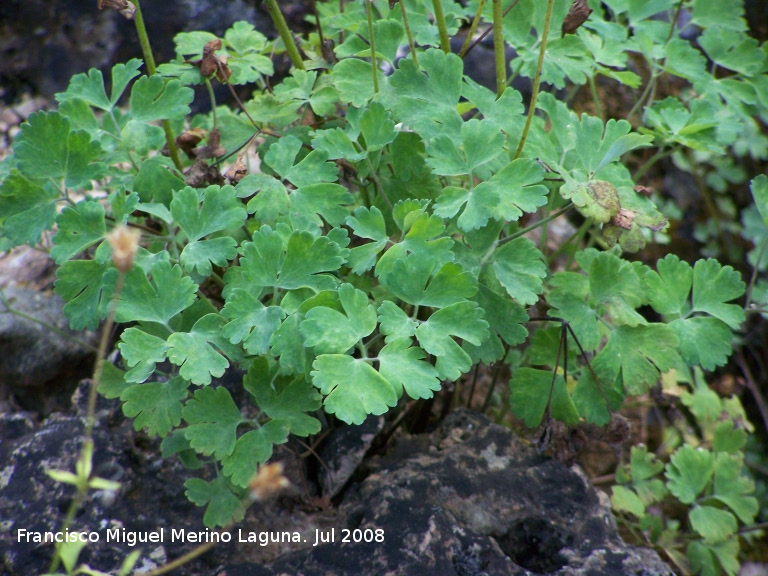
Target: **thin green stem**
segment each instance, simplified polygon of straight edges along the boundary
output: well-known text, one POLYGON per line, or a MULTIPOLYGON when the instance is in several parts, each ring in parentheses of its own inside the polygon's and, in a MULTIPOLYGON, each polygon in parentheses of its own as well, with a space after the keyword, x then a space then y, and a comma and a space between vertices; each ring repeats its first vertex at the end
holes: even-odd
MULTIPOLYGON (((92 379, 89 392, 87 412, 83 446, 80 452, 79 459, 85 458, 85 454, 93 455, 93 430, 95 423, 96 404, 98 397, 98 389, 103 369, 103 364, 106 356, 119 298, 124 282, 125 273, 120 271, 117 280, 115 290, 108 315, 101 331, 101 336, 92 379)), ((76 514, 83 503, 88 490, 88 482, 82 485, 78 484, 77 492, 70 505, 64 520, 61 531, 66 532, 72 524, 76 514)), ((61 559, 58 549, 53 556, 49 572, 54 573, 57 569, 61 559)))
MULTIPOLYGON (((483 40, 490 32, 493 28, 493 24, 484 30, 477 38, 473 40, 471 44, 466 51, 465 54, 469 52, 483 40)), ((506 10, 504 11, 502 16, 505 17, 520 0, 514 0, 506 10)))
MULTIPOLYGON (((153 54, 146 29, 139 0, 134 0, 135 9, 134 20, 137 33, 149 76, 155 75, 157 70, 153 54)), ((183 172, 183 166, 178 148, 175 142, 175 137, 169 120, 161 120, 161 125, 164 132, 169 154, 175 166, 179 172, 183 172)))
POLYGON ((413 57, 414 63, 419 66, 415 43, 413 37, 409 22, 408 20, 406 7, 404 1, 400 0, 399 4, 403 21, 404 26, 408 40, 410 51, 413 57))
POLYGON ((303 62, 290 30, 281 12, 276 0, 265 0, 266 7, 274 24, 277 29, 279 35, 285 46, 289 57, 294 67, 301 70, 305 69, 303 62))
POLYGON ((597 90, 595 81, 594 76, 590 76, 589 81, 590 89, 592 97, 594 102, 596 114, 599 118, 605 122, 600 101, 597 90))
POLYGON ((547 8, 542 35, 536 71, 533 86, 532 96, 530 101, 527 119, 519 145, 514 157, 515 159, 519 158, 523 150, 535 111, 540 85, 544 59, 549 31, 552 18, 554 0, 548 0, 547 8))
POLYGON ((755 262, 748 286, 746 291, 746 295, 744 309, 748 311, 751 301, 752 295, 758 276, 760 263, 768 246, 768 236, 761 243, 757 258, 755 262))
POLYGON ((434 14, 439 33, 441 48, 446 54, 450 53, 450 41, 448 33, 447 26, 441 0, 433 0, 433 6, 434 14))
POLYGON ((675 152, 675 149, 664 150, 664 146, 662 145, 653 156, 649 159, 637 170, 633 176, 633 181, 638 182, 657 161, 670 156, 675 152))
POLYGON ((373 24, 372 8, 371 6, 372 2, 369 0, 365 0, 366 9, 366 13, 368 24, 369 39, 370 45, 372 71, 374 92, 376 95, 379 91, 378 78, 378 67, 375 43, 375 36, 373 24))
POLYGON ((505 48, 503 34, 503 16, 501 4, 501 0, 493 0, 493 28, 494 50, 495 65, 497 90, 496 91, 497 98, 501 97, 506 87, 506 65, 505 48))
POLYGON ((465 39, 464 43, 458 54, 463 59, 468 51, 482 15, 482 13, 486 0, 479 0, 478 8, 465 39))
POLYGON ((499 246, 520 237, 541 226, 546 224, 571 210, 574 207, 571 201, 566 206, 552 213, 548 216, 514 233, 499 240, 496 244, 499 246))

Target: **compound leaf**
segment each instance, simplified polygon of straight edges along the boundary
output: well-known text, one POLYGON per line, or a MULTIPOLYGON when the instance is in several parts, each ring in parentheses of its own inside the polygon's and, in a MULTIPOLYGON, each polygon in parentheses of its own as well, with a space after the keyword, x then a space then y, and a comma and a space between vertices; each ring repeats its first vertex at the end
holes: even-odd
POLYGON ((287 422, 279 420, 271 420, 265 424, 254 430, 249 431, 237 439, 232 453, 222 459, 223 473, 230 478, 233 484, 242 487, 246 487, 257 471, 258 465, 264 463, 272 456, 274 445, 286 442, 289 434, 289 426, 287 422))
POLYGON ((85 328, 92 330, 96 330, 100 319, 106 317, 106 306, 108 302, 109 296, 105 296, 105 291, 114 287, 116 279, 117 271, 106 262, 102 263, 94 260, 68 260, 58 270, 54 290, 59 295, 67 302, 62 310, 70 319, 70 326, 77 330, 85 328))
POLYGON ((270 366, 267 358, 262 356, 253 361, 242 383, 262 411, 274 420, 282 421, 287 423, 291 433, 300 436, 305 436, 319 432, 321 426, 319 421, 306 413, 319 409, 322 403, 322 398, 315 388, 302 377, 293 378, 289 379, 278 375, 279 368, 277 364, 270 366))
POLYGON ((118 347, 127 365, 133 368, 124 375, 127 382, 144 382, 154 372, 156 363, 165 361, 169 346, 166 341, 137 327, 131 327, 123 332, 120 343, 118 347))
POLYGON ((326 411, 334 414, 343 421, 349 424, 361 424, 369 414, 380 415, 397 404, 397 394, 391 383, 364 360, 341 354, 326 354, 316 357, 311 374, 314 384, 325 395, 324 406, 326 411))
POLYGON ((186 235, 189 241, 195 241, 212 233, 242 226, 247 215, 246 210, 236 195, 235 187, 212 185, 201 191, 188 186, 175 192, 170 205, 170 209, 175 221, 186 235), (200 195, 202 195, 202 204, 200 204, 200 195))
POLYGON ((185 482, 187 498, 198 506, 207 506, 203 519, 205 525, 209 528, 228 525, 233 521, 239 521, 243 519, 245 509, 242 505, 240 499, 233 493, 231 485, 225 476, 221 476, 209 482, 198 478, 191 478, 185 482))
POLYGON ((481 345, 488 337, 488 324, 483 318, 483 310, 474 302, 465 301, 452 304, 433 313, 426 322, 422 323, 416 330, 416 336, 422 348, 437 358, 436 365, 441 379, 457 380, 461 374, 469 370, 472 364, 470 356, 457 344, 453 337, 460 338, 477 346, 481 345))
POLYGON ((212 344, 220 345, 218 340, 224 319, 216 314, 208 314, 197 321, 190 332, 176 332, 168 338, 168 359, 174 364, 180 367, 180 376, 196 384, 203 385, 210 384, 212 376, 221 377, 230 363, 212 344))
POLYGON ((743 454, 736 454, 718 453, 715 463, 714 478, 714 496, 736 514, 743 524, 749 525, 753 523, 759 510, 759 504, 756 498, 749 495, 754 493, 755 489, 754 482, 743 473, 743 454))
POLYGON ((553 385, 553 373, 549 371, 538 370, 524 367, 515 370, 509 384, 511 393, 509 400, 513 412, 520 418, 525 420, 526 427, 536 428, 541 422, 548 404, 550 405, 551 416, 569 425, 578 423, 579 415, 568 391, 563 377, 559 374, 555 376, 553 385))
POLYGON ((715 259, 697 260, 693 270, 693 312, 705 312, 723 321, 733 330, 737 330, 746 318, 742 307, 735 304, 727 304, 727 302, 739 297, 744 293, 745 285, 738 272, 729 266, 721 266, 715 259))
POLYGON ((30 115, 27 121, 21 127, 21 133, 17 136, 14 149, 19 169, 27 177, 45 179, 63 179, 65 186, 72 188, 91 189, 90 181, 101 178, 106 170, 106 165, 96 161, 102 150, 99 142, 91 140, 90 134, 84 130, 72 130, 68 119, 57 112, 37 112, 30 115))
POLYGON ((671 493, 675 496, 684 504, 692 504, 710 482, 714 473, 715 465, 715 456, 710 452, 701 448, 695 448, 685 443, 671 456, 670 461, 666 466, 667 486, 671 493))
POLYGON ((368 302, 368 297, 366 293, 356 289, 350 284, 342 284, 338 290, 339 301, 345 313, 327 307, 321 306, 310 309, 306 314, 300 326, 300 330, 305 340, 305 345, 314 347, 316 354, 343 354, 363 338, 372 333, 376 326, 377 315, 374 306, 368 302))
POLYGON ((242 342, 247 353, 253 355, 263 354, 268 351, 271 336, 278 329, 286 313, 278 306, 265 307, 251 292, 238 288, 230 292, 225 305, 221 312, 222 316, 230 320, 222 329, 222 333, 231 343, 236 344, 242 342))
POLYGON ((542 254, 528 238, 520 237, 509 242, 494 252, 492 265, 498 279, 507 291, 509 295, 522 305, 530 305, 535 303, 543 289, 543 279, 546 275, 548 269, 542 258, 542 254))
POLYGON ((126 416, 134 419, 134 429, 139 430, 146 428, 150 436, 157 435, 163 437, 181 422, 182 403, 187 397, 188 383, 183 378, 177 377, 165 382, 154 382, 130 386, 122 393, 123 411, 126 416))
POLYGON ((191 88, 183 86, 180 81, 175 79, 166 81, 159 75, 143 76, 136 81, 132 88, 130 98, 130 116, 132 120, 142 123, 146 123, 164 119, 173 120, 181 119, 190 114, 189 106, 195 95, 191 88))
POLYGON ((169 262, 161 260, 154 263, 151 268, 151 280, 141 266, 135 266, 126 275, 125 284, 121 293, 115 319, 122 323, 133 321, 146 321, 164 324, 194 302, 197 287, 189 277, 184 276, 181 267, 177 265, 172 266, 169 262))
POLYGON ((73 207, 69 206, 64 209, 57 219, 58 230, 53 238, 54 246, 51 252, 51 257, 60 265, 65 261, 104 238, 106 229, 103 206, 98 202, 85 200, 78 203, 73 207))
POLYGON ((236 442, 236 429, 243 420, 239 410, 232 399, 230 394, 226 388, 220 386, 215 388, 205 387, 197 390, 182 410, 183 419, 188 423, 184 433, 192 448, 205 455, 212 455, 219 460, 231 454, 236 442))
POLYGON ((411 346, 411 338, 391 340, 379 353, 379 371, 389 382, 396 391, 399 398, 403 389, 412 398, 431 398, 434 392, 439 391, 441 386, 437 370, 428 362, 424 361, 426 354, 420 348, 411 346))
POLYGON ((28 243, 33 245, 38 243, 43 231, 52 228, 56 215, 56 206, 54 201, 58 196, 58 192, 46 189, 18 172, 14 171, 0 183, 0 236, 9 240, 12 246, 28 243))

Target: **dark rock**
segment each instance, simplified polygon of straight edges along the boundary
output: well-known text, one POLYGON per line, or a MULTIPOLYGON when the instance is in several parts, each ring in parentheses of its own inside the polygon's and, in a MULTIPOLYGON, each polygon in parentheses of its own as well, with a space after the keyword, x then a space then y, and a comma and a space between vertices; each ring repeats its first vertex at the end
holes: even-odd
POLYGON ((324 442, 320 457, 324 465, 320 477, 323 495, 333 499, 338 495, 359 467, 377 434, 382 431, 384 424, 384 417, 371 415, 359 426, 344 425, 333 430, 328 440, 324 442))
MULTIPOLYGON (((672 575, 672 571, 652 551, 628 546, 619 539, 606 497, 597 494, 577 467, 570 468, 538 454, 507 430, 474 413, 460 410, 450 415, 433 434, 397 438, 384 456, 371 457, 365 466, 370 474, 344 491, 337 515, 320 513, 301 517, 299 508, 282 501, 252 507, 243 524, 231 529, 233 543, 221 544, 183 569, 186 575, 213 574, 268 576, 299 573, 303 576, 379 574, 426 576, 534 575, 672 575), (236 544, 238 531, 297 531, 304 542, 274 545, 279 551, 270 558, 258 543, 236 544), (322 543, 314 545, 318 533, 322 543)), ((202 530, 201 511, 185 500, 182 485, 188 473, 172 462, 159 460, 156 441, 141 440, 119 413, 116 403, 102 402, 95 440, 94 472, 122 483, 119 494, 92 494, 75 521, 74 528, 104 533, 107 528, 124 527, 130 531, 146 532, 163 528, 202 530)), ((58 529, 73 493, 66 485, 54 483, 43 471, 47 468, 72 470, 83 428, 83 414, 52 417, 38 431, 0 445, 0 553, 4 568, 10 575, 40 573, 50 560, 51 547, 17 542, 17 529, 48 531, 58 529)), ((125 543, 106 543, 103 539, 87 547, 80 560, 99 570, 114 570, 133 548, 125 543)), ((149 568, 188 551, 193 545, 167 543, 142 547, 144 557, 139 564, 149 568)), ((29 425, 2 421, 9 416, 0 416, 0 430, 16 428, 18 437, 29 425)), ((85 386, 77 394, 87 395, 85 386)))
MULTIPOLYGON (((4 0, 0 5, 0 83, 9 93, 4 95, 7 100, 12 100, 25 90, 51 97, 54 93, 66 89, 71 76, 94 67, 107 71, 113 64, 141 56, 134 23, 113 10, 98 11, 96 0, 85 2, 78 0, 4 0)), ((246 20, 263 29, 267 22, 263 16, 258 16, 254 3, 243 0, 229 0, 225 2, 210 0, 180 0, 172 2, 146 2, 142 6, 150 41, 158 63, 172 59, 174 55, 173 37, 180 31, 205 30, 220 35, 235 21, 246 20)))
POLYGON ((12 309, 41 322, 37 322, 11 312, 0 302, 0 397, 11 395, 22 408, 46 414, 66 406, 78 382, 92 373, 97 335, 89 332, 76 332, 69 329, 68 321, 63 312, 63 302, 58 296, 12 285, 2 289, 4 297, 12 309))

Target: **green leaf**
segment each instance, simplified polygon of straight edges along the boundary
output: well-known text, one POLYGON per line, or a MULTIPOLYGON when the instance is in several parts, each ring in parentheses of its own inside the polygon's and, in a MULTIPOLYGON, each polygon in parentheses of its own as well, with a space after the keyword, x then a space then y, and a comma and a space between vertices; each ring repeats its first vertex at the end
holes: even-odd
POLYGON ((747 439, 747 432, 741 427, 736 427, 733 421, 729 420, 725 420, 716 423, 714 428, 713 443, 713 453, 723 452, 735 454, 743 450, 746 445, 747 439))
POLYGON ((364 360, 338 354, 319 355, 313 363, 312 380, 325 396, 324 405, 326 411, 335 415, 348 424, 361 424, 369 414, 380 415, 397 404, 397 393, 389 381, 364 360))
POLYGON ((231 454, 236 442, 236 428, 243 420, 239 410, 235 404, 226 388, 220 386, 215 388, 205 387, 197 390, 184 407, 182 413, 184 419, 188 424, 184 433, 192 448, 205 455, 212 455, 219 460, 231 454))
POLYGON ((52 228, 56 215, 56 206, 54 201, 60 195, 54 190, 44 188, 18 172, 14 171, 0 183, 0 238, 7 238, 13 246, 29 243, 33 245, 38 243, 43 231, 52 228))
POLYGON ((301 320, 301 314, 296 313, 287 317, 273 335, 270 342, 272 356, 279 357, 281 369, 287 374, 302 374, 306 372, 311 361, 310 352, 304 345, 303 338, 300 333, 299 327, 301 320))
POLYGON ((403 339, 407 339, 415 335, 418 324, 414 320, 407 316, 404 311, 391 301, 384 301, 380 306, 378 310, 380 326, 381 332, 386 335, 385 341, 389 343, 396 340, 403 339))
POLYGON ((737 2, 731 5, 725 5, 717 0, 693 0, 693 6, 692 23, 704 28, 717 27, 739 32, 743 32, 747 31, 747 24, 744 18, 744 7, 742 2, 737 2))
POLYGON ((463 271, 459 265, 451 262, 445 264, 435 271, 435 262, 431 257, 421 252, 413 252, 405 258, 395 260, 389 273, 382 274, 381 280, 394 296, 411 304, 442 308, 473 296, 478 291, 473 277, 470 273, 463 271))
POLYGON ((504 138, 498 129, 489 122, 473 119, 462 124, 460 140, 456 141, 448 135, 440 135, 431 140, 427 146, 427 163, 437 175, 458 175, 473 174, 495 160, 503 151, 504 138))
POLYGON ((736 532, 737 528, 737 521, 733 514, 727 511, 710 506, 697 506, 690 511, 689 516, 692 528, 702 536, 707 543, 717 543, 725 540, 736 532))
POLYGON ((589 266, 590 304, 595 307, 604 306, 606 310, 617 323, 634 327, 648 322, 639 314, 634 309, 643 303, 643 293, 640 280, 632 264, 608 252, 603 252, 595 256, 589 266))
POLYGON ((151 280, 141 267, 135 266, 126 275, 124 288, 120 294, 120 298, 115 318, 118 322, 145 321, 164 324, 194 302, 196 294, 197 287, 189 277, 184 276, 180 266, 171 266, 168 261, 159 261, 151 266, 151 280))
POLYGON ((642 518, 646 514, 646 509, 645 505, 638 495, 632 490, 622 486, 615 485, 611 487, 612 492, 611 503, 614 510, 628 512, 638 518, 642 518))
POLYGON ((132 88, 130 98, 130 118, 136 122, 145 123, 166 119, 171 120, 180 120, 190 114, 189 106, 195 95, 191 88, 183 86, 180 81, 175 79, 167 81, 157 74, 151 77, 143 76, 136 81, 132 88))
POLYGON ((632 127, 628 121, 611 119, 604 125, 598 117, 582 114, 579 122, 574 125, 575 145, 577 153, 581 161, 580 166, 590 174, 594 174, 612 162, 617 161, 625 153, 638 148, 650 146, 653 137, 636 134, 630 134, 632 127))
POLYGON ((68 119, 57 112, 34 112, 21 127, 21 132, 16 138, 14 149, 19 169, 25 176, 32 178, 63 180, 66 187, 73 188, 91 189, 91 180, 96 180, 102 177, 106 170, 105 164, 96 161, 102 151, 99 142, 91 140, 90 134, 84 130, 72 130, 68 119))
POLYGON ((361 274, 371 269, 375 264, 377 255, 386 247, 388 239, 384 218, 381 211, 374 206, 370 208, 360 207, 356 209, 353 216, 348 216, 346 222, 358 238, 364 238, 373 240, 373 242, 356 246, 350 250, 349 264, 354 274, 361 274))
POLYGON ((463 122, 456 109, 461 93, 464 66, 462 60, 456 54, 447 54, 437 49, 429 49, 419 56, 419 67, 410 58, 400 60, 399 67, 389 79, 389 87, 384 87, 385 91, 389 90, 395 103, 395 112, 399 119, 426 138, 435 137, 442 134, 450 138, 459 138, 463 122))
POLYGON ((718 319, 709 317, 692 317, 692 318, 674 320, 669 325, 674 331, 680 342, 679 347, 681 356, 688 366, 700 365, 707 370, 713 370, 718 366, 724 365, 733 350, 732 342, 733 334, 730 328, 718 319))
POLYGON ((477 346, 481 345, 488 337, 488 324, 483 318, 483 310, 474 302, 464 301, 452 304, 433 313, 426 322, 422 323, 416 330, 416 336, 422 348, 437 358, 436 366, 441 379, 448 379, 455 380, 471 368, 471 360, 467 353, 459 346, 453 338, 460 338, 477 346))
POLYGON ((642 394, 658 382, 660 374, 677 366, 679 359, 677 348, 679 342, 673 330, 665 324, 649 324, 644 326, 620 326, 612 332, 606 345, 599 355, 603 357, 609 370, 617 376, 620 371, 625 391, 629 394, 634 395, 642 394))
POLYGON ((102 73, 97 68, 92 68, 86 73, 78 74, 72 77, 66 92, 56 94, 55 99, 61 103, 75 99, 82 99, 92 106, 107 112, 111 111, 115 106, 131 80, 140 74, 139 69, 142 65, 142 61, 138 59, 132 59, 125 64, 121 63, 112 66, 111 79, 112 79, 110 97, 107 97, 102 73))
POLYGON ((254 295, 240 288, 230 291, 225 305, 221 312, 222 316, 230 320, 222 329, 222 334, 233 344, 243 343, 243 346, 248 354, 255 355, 263 354, 268 351, 271 336, 279 327, 285 315, 284 311, 278 306, 265 307, 254 295))
POLYGON ((103 239, 106 232, 104 209, 100 202, 85 200, 80 202, 73 207, 69 206, 64 209, 57 219, 58 230, 53 238, 54 247, 51 251, 51 257, 60 265, 77 254, 103 239))
POLYGON ((180 367, 180 376, 196 384, 203 385, 210 384, 212 376, 221 377, 230 363, 212 344, 220 344, 216 341, 225 320, 216 314, 208 314, 197 321, 190 332, 177 332, 171 335, 167 341, 169 348, 167 353, 169 361, 180 367))
POLYGON ((151 436, 157 435, 163 437, 167 435, 171 429, 179 425, 181 421, 182 403, 187 397, 188 382, 181 378, 177 377, 165 382, 154 382, 135 385, 126 389, 121 396, 124 414, 130 418, 134 418, 134 426, 135 430, 147 429, 147 433, 151 436))
MULTIPOLYGON (((362 136, 365 140, 366 150, 370 153, 380 150, 385 146, 393 141, 397 135, 395 128, 395 123, 391 118, 390 112, 385 109, 383 105, 377 102, 371 102, 360 117, 360 128, 362 136)), ((388 22, 395 22, 390 19, 388 22)))
POLYGON ((509 384, 511 393, 509 400, 512 410, 517 417, 525 420, 526 427, 534 428, 540 425, 551 396, 551 416, 569 425, 575 425, 578 421, 579 415, 568 391, 563 377, 559 374, 555 376, 553 385, 553 372, 526 368, 519 368, 514 371, 509 384))
POLYGON ((66 301, 63 311, 70 319, 70 326, 76 330, 86 328, 94 331, 98 326, 100 320, 106 316, 106 308, 109 301, 109 296, 104 294, 111 294, 116 281, 117 271, 107 263, 101 263, 91 260, 71 260, 64 263, 57 271, 57 279, 54 286, 54 291, 66 301))
POLYGON ((755 491, 754 482, 744 474, 744 457, 742 453, 736 454, 718 453, 715 461, 714 480, 714 494, 715 498, 730 508, 745 525, 752 524, 759 511, 759 502, 753 495, 755 491))
POLYGON ((320 306, 313 308, 307 312, 300 326, 301 333, 305 340, 305 345, 314 347, 316 354, 342 354, 354 346, 365 337, 372 333, 376 326, 376 311, 373 305, 369 303, 366 293, 356 289, 350 284, 344 283, 338 289, 339 300, 344 310, 344 314, 331 308, 320 306))
POLYGON ((764 225, 768 228, 768 176, 762 174, 753 179, 750 184, 750 188, 754 202, 760 214, 764 225))
POLYGON ((287 422, 280 420, 271 420, 262 426, 246 433, 238 439, 231 454, 222 459, 223 473, 227 476, 231 476, 232 483, 241 487, 246 487, 257 471, 258 466, 268 460, 272 456, 274 444, 282 444, 286 442, 289 434, 289 426, 287 422))
POLYGON ((652 307, 660 314, 670 314, 685 315, 691 310, 688 300, 693 280, 693 274, 691 266, 687 262, 681 261, 675 254, 669 254, 657 262, 657 272, 649 271, 643 280, 646 291, 652 307))
POLYGON ((333 279, 319 273, 337 270, 343 262, 340 247, 326 236, 316 238, 308 232, 294 232, 289 238, 285 247, 279 234, 267 226, 263 226, 254 234, 252 242, 246 242, 239 248, 242 255, 239 267, 230 267, 225 276, 226 287, 224 292, 225 298, 233 288, 242 288, 250 291, 264 287, 276 287, 290 289, 309 287, 317 291, 336 287, 333 279))
POLYGON ((242 520, 245 510, 239 498, 233 493, 229 482, 225 477, 221 476, 209 482, 198 478, 191 478, 185 482, 187 498, 198 506, 207 506, 203 520, 206 527, 211 528, 227 526, 232 522, 236 522, 242 520))
POLYGON ((201 191, 188 186, 174 193, 173 198, 170 204, 170 209, 175 221, 187 236, 189 241, 195 241, 212 233, 242 226, 245 220, 247 213, 241 202, 236 196, 235 188, 231 186, 219 186, 215 185, 208 187, 201 191), (199 204, 201 194, 203 204, 199 204))
POLYGON ((528 238, 520 237, 509 242, 494 252, 492 267, 499 281, 507 291, 509 295, 522 305, 530 305, 535 303, 543 289, 543 279, 547 273, 547 267, 542 258, 542 254, 528 238))
MULTIPOLYGON (((335 65, 331 75, 334 86, 338 89, 342 101, 347 102, 356 107, 361 107, 374 96, 373 69, 369 62, 355 58, 346 58, 335 65)), ((384 79, 379 71, 377 71, 380 86, 384 83, 384 79)))
POLYGON ((244 379, 243 384, 246 390, 250 393, 260 409, 272 419, 287 422, 290 432, 298 436, 305 436, 319 432, 321 427, 320 422, 315 418, 306 414, 320 408, 322 399, 313 386, 302 377, 290 379, 279 375, 279 368, 277 364, 270 366, 266 357, 260 357, 253 361, 244 379))
POLYGON ((353 202, 353 197, 345 187, 334 183, 319 183, 306 185, 291 192, 290 197, 292 220, 298 220, 299 223, 307 222, 316 228, 323 227, 323 219, 332 226, 338 226, 344 222, 350 211, 346 206, 353 202))
POLYGON ((695 448, 687 444, 682 446, 671 456, 670 461, 666 466, 667 486, 671 493, 675 496, 684 504, 692 504, 709 484, 714 473, 715 467, 715 456, 710 452, 700 448, 695 448))
POLYGON ((432 398, 434 392, 439 391, 441 386, 437 370, 428 362, 424 361, 426 354, 420 348, 411 346, 411 338, 388 340, 388 344, 381 349, 378 355, 379 365, 379 371, 389 382, 400 397, 403 389, 412 399, 432 398))
POLYGON ((137 327, 130 327, 123 332, 118 346, 127 365, 133 368, 124 375, 127 382, 144 382, 154 372, 156 364, 165 360, 169 346, 166 341, 137 327))
POLYGON ((740 305, 725 303, 739 297, 744 293, 745 285, 739 273, 729 266, 722 267, 715 259, 697 260, 693 270, 693 311, 708 313, 726 323, 731 329, 736 330, 744 322, 745 316, 743 309, 740 305))
POLYGON ((509 346, 515 346, 523 342, 528 335, 528 331, 523 324, 528 321, 528 315, 522 306, 511 300, 499 295, 481 283, 474 299, 485 312, 485 318, 490 325, 509 346))
POLYGON ((185 270, 189 272, 195 271, 199 274, 205 277, 210 276, 213 270, 212 265, 222 267, 226 267, 230 260, 234 259, 237 255, 236 242, 234 238, 230 237, 221 237, 212 239, 193 241, 186 245, 182 251, 180 258, 180 262, 185 270))

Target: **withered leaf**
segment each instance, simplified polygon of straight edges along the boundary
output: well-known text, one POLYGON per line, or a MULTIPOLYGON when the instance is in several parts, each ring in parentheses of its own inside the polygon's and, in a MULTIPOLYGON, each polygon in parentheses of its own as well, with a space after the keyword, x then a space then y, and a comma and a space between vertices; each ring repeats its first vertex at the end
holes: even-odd
POLYGON ((206 137, 206 131, 202 128, 196 127, 198 128, 191 128, 182 132, 176 139, 176 143, 179 148, 184 151, 189 158, 195 158, 194 148, 206 137))
POLYGON ((575 33, 578 28, 586 21, 593 10, 588 6, 586 0, 573 0, 572 4, 566 17, 562 25, 562 36, 575 33))
POLYGON ((195 157, 199 159, 216 158, 220 157, 226 154, 226 150, 220 146, 221 132, 217 129, 213 129, 208 134, 207 145, 194 148, 192 151, 195 157))
POLYGON ((244 150, 237 158, 236 162, 229 167, 225 172, 224 176, 230 181, 230 184, 235 185, 247 175, 247 167, 244 161, 245 152, 244 150))

